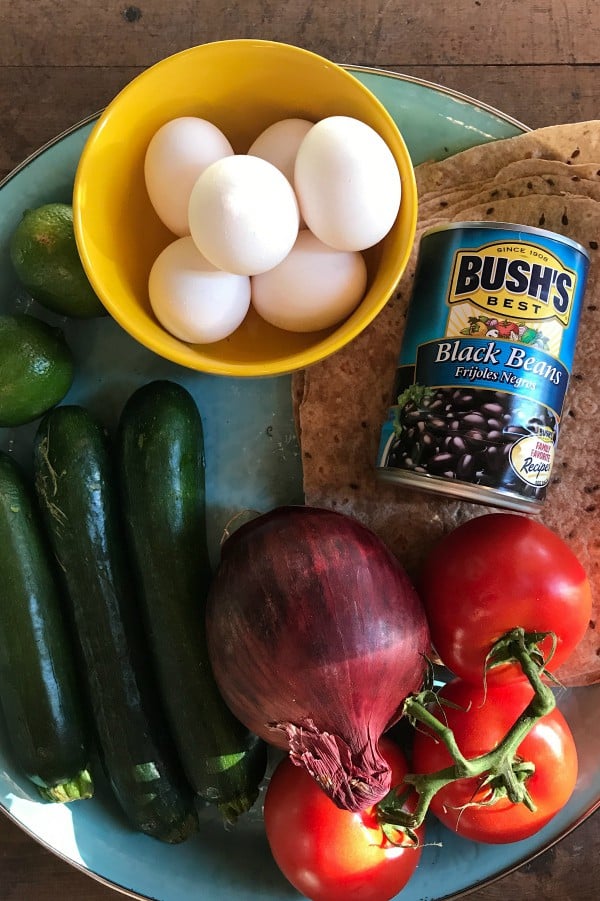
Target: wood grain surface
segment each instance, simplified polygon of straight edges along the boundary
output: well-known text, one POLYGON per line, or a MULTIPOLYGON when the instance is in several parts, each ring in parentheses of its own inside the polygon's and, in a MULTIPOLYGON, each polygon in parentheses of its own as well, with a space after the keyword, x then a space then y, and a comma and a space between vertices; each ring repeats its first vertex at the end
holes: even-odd
MULTIPOLYGON (((74 4, 57 0, 0 0, 0 179, 36 149, 79 120, 101 109, 136 74, 165 56, 198 43, 240 37, 272 39, 297 44, 339 62, 378 67, 437 82, 496 106, 532 127, 599 117, 600 89, 600 9, 594 0, 373 0, 288 0, 284 3, 271 0, 139 0, 136 5, 108 0, 79 0, 74 4)), ((600 867, 600 811, 555 846, 514 873, 468 894, 471 901, 510 901, 527 895, 545 901, 590 901, 599 897, 600 867)), ((0 900, 10 901, 111 901, 119 896, 111 889, 95 882, 43 849, 5 817, 0 817, 0 900)))

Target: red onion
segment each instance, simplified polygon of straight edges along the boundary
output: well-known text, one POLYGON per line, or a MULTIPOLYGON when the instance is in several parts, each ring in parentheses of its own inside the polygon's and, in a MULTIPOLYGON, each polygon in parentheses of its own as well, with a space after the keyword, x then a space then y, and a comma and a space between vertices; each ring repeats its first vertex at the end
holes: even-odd
POLYGON ((429 651, 429 632, 422 605, 402 566, 377 536, 353 518, 324 509, 301 507, 280 507, 244 525, 227 539, 208 600, 207 635, 212 667, 224 699, 242 723, 269 742, 290 751, 292 762, 304 766, 340 808, 357 811, 379 801, 390 790, 390 769, 377 748, 380 735, 400 717, 404 697, 420 687, 426 666, 425 654, 429 651))

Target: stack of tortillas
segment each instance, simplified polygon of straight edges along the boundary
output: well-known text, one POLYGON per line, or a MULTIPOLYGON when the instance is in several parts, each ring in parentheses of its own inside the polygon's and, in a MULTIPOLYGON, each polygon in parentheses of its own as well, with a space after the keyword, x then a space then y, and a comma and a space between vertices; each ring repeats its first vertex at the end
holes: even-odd
POLYGON ((421 204, 414 251, 396 294, 366 331, 339 353, 294 376, 292 388, 303 463, 305 503, 328 507, 355 516, 378 533, 414 577, 437 539, 468 518, 488 513, 493 509, 380 481, 374 472, 381 425, 391 401, 391 391, 413 279, 420 236, 425 229, 444 222, 488 220, 542 227, 575 239, 589 251, 591 263, 571 381, 563 413, 556 458, 541 521, 562 536, 578 556, 592 583, 594 611, 587 633, 574 654, 557 674, 565 685, 582 685, 600 681, 600 620, 596 626, 600 600, 600 249, 600 120, 546 128, 467 150, 447 160, 423 164, 415 169, 421 204))

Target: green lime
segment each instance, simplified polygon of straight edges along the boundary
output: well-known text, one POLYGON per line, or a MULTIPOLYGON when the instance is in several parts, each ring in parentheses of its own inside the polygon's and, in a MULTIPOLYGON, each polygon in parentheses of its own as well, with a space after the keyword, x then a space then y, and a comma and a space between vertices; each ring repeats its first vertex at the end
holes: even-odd
POLYGON ((62 331, 34 317, 24 314, 0 315, 0 426, 17 426, 34 420, 62 400, 72 384, 74 371, 73 358, 62 331))
POLYGON ((62 203, 50 203, 25 212, 11 239, 10 254, 17 276, 34 299, 47 308, 62 315, 80 318, 89 318, 105 315, 106 311, 95 293, 84 271, 75 241, 72 206, 62 203))

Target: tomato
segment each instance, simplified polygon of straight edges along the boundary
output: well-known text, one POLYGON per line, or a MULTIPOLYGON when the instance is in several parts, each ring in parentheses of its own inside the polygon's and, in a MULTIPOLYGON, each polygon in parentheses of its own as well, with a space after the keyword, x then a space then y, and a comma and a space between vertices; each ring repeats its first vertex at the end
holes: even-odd
MULTIPOLYGON (((565 661, 583 636, 590 618, 592 606, 591 588, 583 568, 573 553, 560 537, 536 520, 516 514, 498 513, 478 517, 463 524, 441 539, 426 561, 419 587, 429 622, 433 645, 444 664, 457 676, 477 682, 481 680, 487 654, 497 639, 513 628, 522 627, 527 631, 555 632, 557 639, 556 651, 547 668, 552 672, 565 661)), ((491 670, 488 677, 492 681, 508 681, 522 675, 517 664, 505 664, 491 670)), ((546 656, 551 647, 551 639, 546 639, 541 647, 546 656)))
MULTIPOLYGON (((267 789, 264 807, 265 829, 274 859, 283 873, 293 886, 313 901, 386 901, 394 896, 406 885, 416 868, 420 855, 420 846, 399 847, 403 835, 397 833, 390 842, 383 833, 372 807, 358 813, 340 810, 329 798, 306 771, 285 758, 277 767, 267 789)), ((399 785, 407 771, 407 763, 400 749, 387 738, 383 738, 378 746, 392 769, 392 785, 399 785)), ((422 827, 417 831, 422 842, 424 831, 422 827)))
MULTIPOLYGON (((489 843, 507 843, 527 838, 541 829, 567 802, 576 784, 578 765, 575 744, 568 725, 556 707, 552 712, 539 720, 521 743, 518 750, 518 759, 534 763, 535 771, 526 778, 526 787, 537 809, 533 813, 522 803, 513 803, 506 797, 498 798, 495 803, 478 807, 477 802, 489 800, 489 788, 479 788, 481 777, 458 780, 439 790, 431 802, 430 809, 448 828, 469 839, 489 843)), ((533 690, 527 682, 515 682, 486 689, 458 679, 448 683, 439 694, 460 707, 431 708, 436 716, 445 720, 454 733, 459 749, 466 758, 473 758, 492 750, 504 736, 533 697, 533 690)), ((452 764, 452 759, 444 744, 424 727, 420 726, 415 735, 413 754, 413 770, 419 773, 431 773, 452 764)))
POLYGON ((507 338, 511 338, 514 340, 518 340, 519 334, 519 327, 513 322, 505 320, 497 323, 496 327, 499 337, 507 338))

